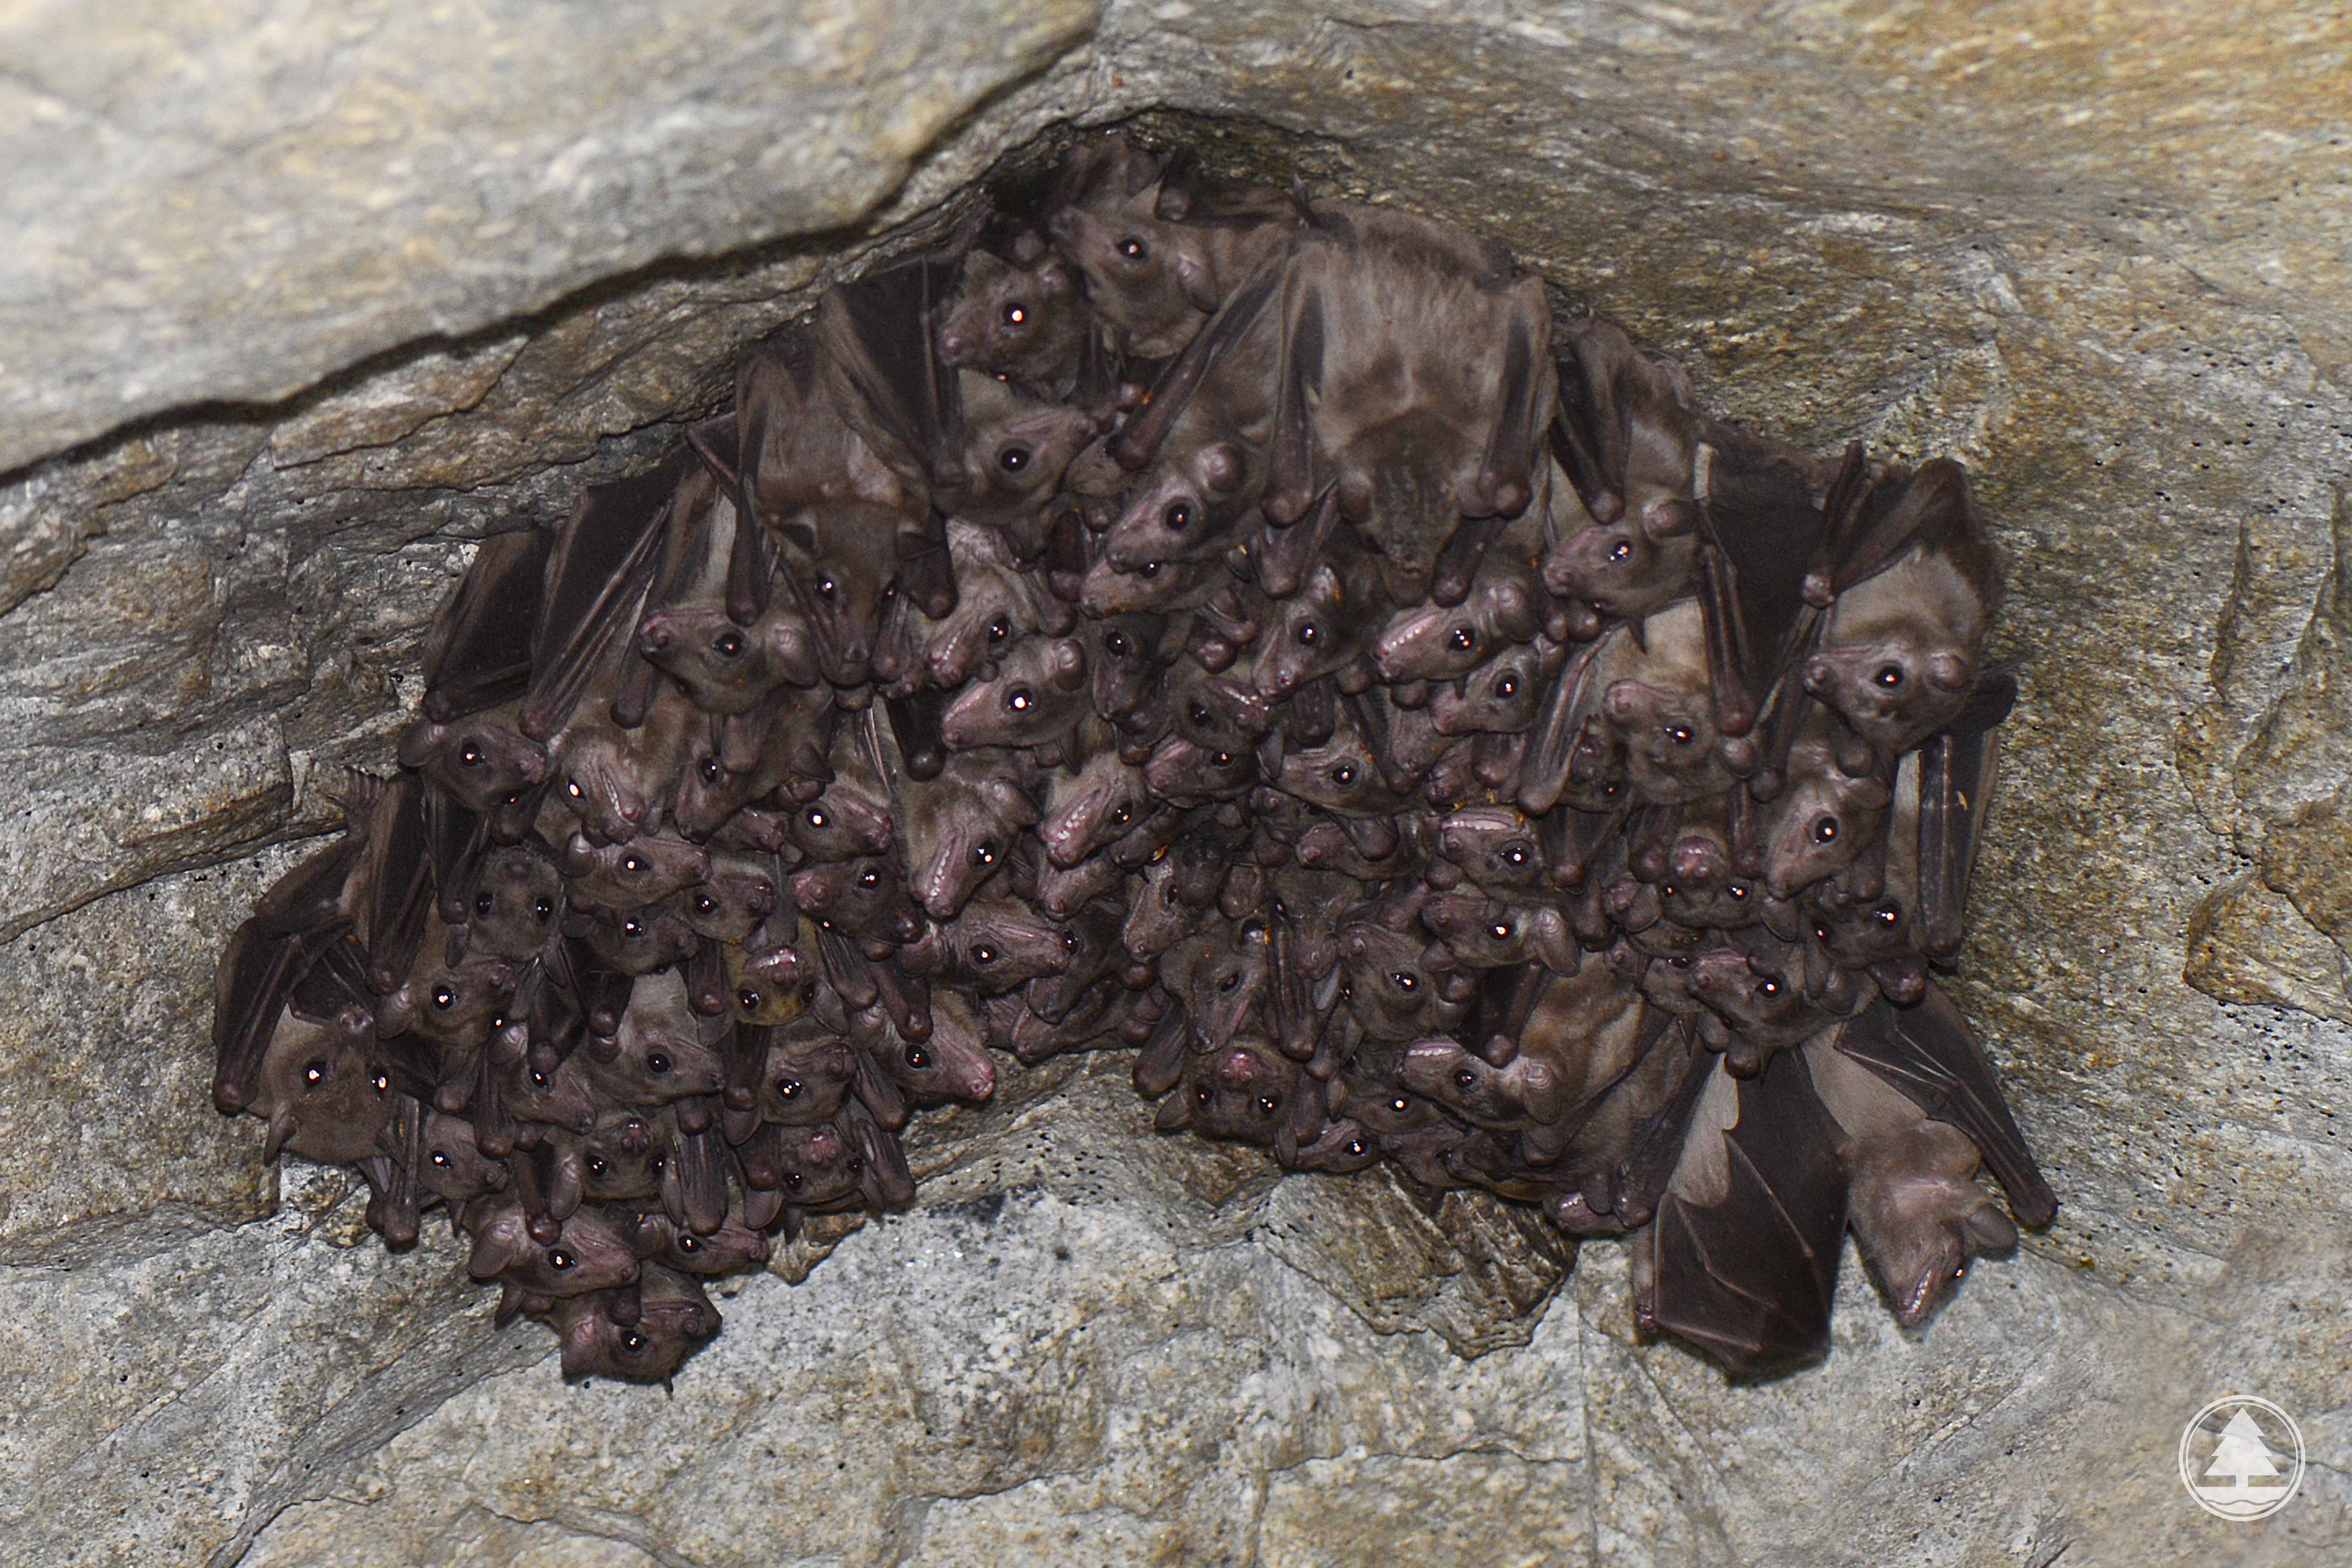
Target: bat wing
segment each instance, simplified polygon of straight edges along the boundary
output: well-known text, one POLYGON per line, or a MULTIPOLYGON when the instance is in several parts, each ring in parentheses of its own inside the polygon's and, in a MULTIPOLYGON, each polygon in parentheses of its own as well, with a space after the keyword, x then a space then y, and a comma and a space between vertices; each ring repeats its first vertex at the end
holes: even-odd
POLYGON ((410 972, 434 899, 436 864, 422 780, 414 773, 403 773, 385 782, 377 796, 358 874, 363 899, 354 913, 370 962, 370 983, 377 994, 390 994, 410 972))
POLYGON ((1718 726, 1726 734, 1744 735, 1754 724, 1762 699, 1787 671, 1806 616, 1805 576, 1823 532, 1822 511, 1811 501, 1810 479, 1796 463, 1735 431, 1717 426, 1709 431, 1701 496, 1700 596, 1718 726))
POLYGON ((1945 957, 1958 950, 1963 936, 1966 901, 1975 858, 1999 765, 1998 727, 2013 706, 2018 692, 2014 676, 2005 669, 1987 671, 1969 703, 1951 724, 1922 744, 1919 768, 1918 915, 1923 945, 1929 957, 1945 957))
POLYGON ((446 721, 521 698, 529 684, 549 546, 546 536, 535 528, 485 540, 460 584, 436 615, 425 648, 423 711, 436 723, 446 721))
POLYGON ((1145 405, 1109 444, 1111 455, 1126 470, 1134 471, 1145 468, 1211 372, 1234 350, 1281 289, 1286 268, 1271 266, 1237 291, 1157 378, 1145 405))
POLYGON ((1660 1202, 1654 1225, 1656 1320, 1660 1327, 1704 1349, 1738 1378, 1766 1377, 1804 1363, 1825 1352, 1846 1214, 1846 1184, 1835 1154, 1836 1131, 1796 1052, 1782 1052, 1757 1078, 1738 1084, 1738 1121, 1723 1134, 1729 1189, 1720 1203, 1701 1208, 1668 1190, 1660 1202))
POLYGON ((2057 1203, 2002 1098, 1995 1074, 1959 1011, 1932 982, 1920 1004, 1898 1009, 1882 998, 1839 1029, 1837 1048, 1875 1071, 1933 1118, 1954 1125, 1971 1139, 2008 1194, 2018 1219, 2032 1226, 2046 1226, 2055 1216, 2057 1203))
POLYGON ((1519 773, 1518 804, 1530 814, 1547 814, 1556 805, 1566 784, 1573 751, 1591 705, 1587 689, 1597 655, 1609 640, 1606 637, 1589 645, 1562 664, 1528 741, 1519 773))
POLYGON ((693 456, 683 447, 648 473, 589 489, 559 534, 547 561, 542 617, 534 642, 531 677, 518 725, 530 739, 545 741, 563 726, 608 655, 620 644, 625 656, 633 657, 638 611, 658 573, 672 498, 693 456))
POLYGON ((932 488, 951 488, 963 483, 956 374, 938 361, 931 326, 936 307, 952 296, 957 264, 951 258, 928 256, 894 266, 829 290, 819 310, 819 331, 833 367, 854 389, 869 418, 851 421, 862 437, 882 436, 877 447, 893 467, 932 488))

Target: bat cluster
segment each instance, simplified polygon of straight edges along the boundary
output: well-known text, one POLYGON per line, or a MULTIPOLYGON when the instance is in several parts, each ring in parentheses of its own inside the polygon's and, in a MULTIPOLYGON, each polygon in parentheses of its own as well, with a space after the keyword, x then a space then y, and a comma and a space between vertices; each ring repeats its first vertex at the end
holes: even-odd
POLYGON ((842 286, 740 363, 734 403, 647 474, 592 489, 562 523, 488 540, 431 627, 423 704, 388 781, 353 775, 344 834, 272 888, 219 965, 215 1103, 267 1120, 269 1149, 358 1167, 386 1243, 407 1246, 434 1202, 472 1239, 471 1273, 560 1331, 565 1373, 661 1378, 719 1324, 699 1278, 759 1264, 812 1213, 906 1205, 915 1187, 896 1135, 915 1110, 992 1096, 993 1059, 1129 1047, 1160 1129, 1265 1144, 1288 1168, 1348 1172, 1389 1160, 1428 1189, 1472 1186, 1540 1206, 1570 1235, 1636 1233, 1637 1318, 1755 1375, 1819 1354, 1848 1226, 1904 1322, 1922 1321, 1971 1256, 2017 1237, 1977 1174, 1986 1166, 2029 1225, 2055 1210, 1984 1056, 1928 968, 1953 951, 2012 679, 1980 652, 2002 577, 1957 464, 1812 459, 1709 416, 1680 369, 1590 312, 1561 313, 1499 247, 1398 210, 1210 184, 1184 153, 1161 161, 1114 136, 1083 145, 1030 211, 972 221, 947 248, 842 286))

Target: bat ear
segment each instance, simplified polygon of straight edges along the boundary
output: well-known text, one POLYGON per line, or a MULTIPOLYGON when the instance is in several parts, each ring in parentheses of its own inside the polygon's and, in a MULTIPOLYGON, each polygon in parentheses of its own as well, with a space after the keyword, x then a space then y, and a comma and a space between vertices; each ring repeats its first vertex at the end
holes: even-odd
POLYGON ((477 1236, 467 1264, 468 1273, 477 1279, 488 1279, 496 1277, 512 1262, 520 1251, 519 1245, 505 1229, 485 1229, 477 1236))
POLYGON ((1009 247, 1010 260, 1024 268, 1034 266, 1047 252, 1045 237, 1033 229, 1024 228, 1013 237, 1009 247))
POLYGON ((1244 468, 1244 456, 1239 448, 1226 442, 1208 447, 1202 459, 1202 475, 1208 487, 1222 492, 1230 492, 1241 482, 1244 468))
POLYGON ((1176 282, 1186 299, 1196 310, 1213 313, 1218 308, 1220 300, 1205 262, 1193 255, 1184 254, 1176 258, 1175 268, 1176 282))
POLYGON ((1192 1118, 1192 1099, 1187 1093, 1180 1092, 1173 1095, 1161 1105, 1154 1120, 1155 1130, 1164 1133, 1183 1130, 1190 1125, 1192 1118))
POLYGON ((1643 531, 1651 539, 1658 540, 1675 537, 1690 532, 1696 526, 1699 514, 1697 509, 1688 500, 1679 497, 1665 497, 1644 502, 1641 517, 1643 531))
POLYGON ((1973 688, 1973 675, 1966 660, 1957 654, 1943 650, 1933 655, 1927 661, 1927 674, 1931 683, 1947 691, 1965 691, 1973 688))
POLYGON ((806 520, 795 519, 776 524, 774 530, 784 541, 810 557, 815 557, 819 552, 819 542, 814 528, 806 520))
POLYGON ((1866 809, 1876 810, 1884 808, 1891 803, 1892 792, 1884 782, 1874 777, 1866 777, 1855 782, 1849 795, 1853 802, 1866 809))
POLYGON ((1057 258, 1048 258, 1035 272, 1037 285, 1047 297, 1066 297, 1076 293, 1076 284, 1067 268, 1057 258))
POLYGON ((1053 678, 1056 685, 1066 690, 1077 690, 1086 684, 1087 670, 1084 646, 1075 639, 1064 638, 1053 643, 1051 650, 1053 678))
POLYGON ((427 721, 419 721, 404 731, 398 746, 397 756, 401 766, 413 769, 421 768, 433 755, 448 731, 446 726, 427 721))

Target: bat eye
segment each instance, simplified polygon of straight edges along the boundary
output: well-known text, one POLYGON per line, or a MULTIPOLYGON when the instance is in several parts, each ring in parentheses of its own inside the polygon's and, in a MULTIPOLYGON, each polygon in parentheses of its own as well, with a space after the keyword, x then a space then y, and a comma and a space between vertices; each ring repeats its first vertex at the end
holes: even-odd
POLYGON ((1391 1098, 1388 1103, 1390 1110, 1400 1115, 1410 1110, 1410 1101, 1406 1097, 1400 1095, 1391 1098))
POLYGON ((1213 715, 1204 703, 1195 700, 1188 707, 1188 718, 1195 726, 1206 726, 1211 721, 1213 715))
POLYGON ((1345 1152, 1350 1157, 1360 1158, 1368 1152, 1367 1145, 1360 1139, 1351 1139, 1345 1147, 1345 1152))
POLYGON ((821 576, 814 585, 815 591, 821 598, 829 602, 836 597, 837 590, 835 582, 831 576, 821 576))
POLYGON ((699 1251, 701 1247, 699 1239, 689 1232, 677 1237, 677 1244, 681 1253, 691 1256, 699 1251))
POLYGON ((1507 672, 1497 680, 1496 690, 1499 697, 1507 700, 1515 696, 1519 685, 1519 679, 1516 672, 1507 672))
POLYGON ((1219 984, 1218 989, 1223 993, 1231 993, 1240 982, 1240 975, 1237 972, 1227 974, 1219 984))
POLYGON ((761 999, 760 994, 755 989, 744 988, 739 992, 737 1000, 740 1007, 746 1012, 753 1012, 759 1009, 761 999))
POLYGON ((550 1080, 546 1073, 534 1069, 530 1075, 532 1085, 536 1088, 543 1089, 548 1086, 550 1080))
POLYGON ((1139 263, 1149 258, 1149 248, 1139 237, 1129 236, 1123 237, 1117 242, 1115 247, 1118 255, 1129 261, 1139 263))
POLYGON ((573 1267, 577 1259, 569 1252, 558 1248, 550 1250, 547 1255, 547 1261, 551 1268, 558 1271, 565 1271, 573 1267))
POLYGON ((446 1152, 437 1149, 431 1152, 428 1157, 431 1163, 439 1168, 446 1169, 452 1165, 452 1162, 446 1152))
POLYGON ((1454 1077, 1454 1080, 1458 1087, 1466 1090, 1475 1087, 1476 1082, 1476 1074, 1466 1067, 1457 1070, 1454 1077))
POLYGON ((1132 819, 1132 810, 1128 805, 1122 804, 1114 808, 1110 817, 1114 826, 1126 826, 1132 819))
POLYGON ((700 893, 696 896, 695 906, 698 912, 708 916, 718 909, 718 902, 707 893, 700 893))
POLYGON ((1114 632, 1106 638, 1106 649, 1115 658, 1123 659, 1130 656, 1133 645, 1124 633, 1114 632))
POLYGON ((1622 562, 1629 558, 1633 552, 1629 541, 1620 540, 1612 545, 1608 552, 1608 559, 1612 562, 1622 562))
POLYGON ((644 862, 640 857, 633 854, 623 858, 622 866, 624 870, 633 874, 644 870, 644 862))
POLYGON ((474 901, 474 908, 478 915, 488 915, 495 906, 494 895, 486 890, 478 894, 474 901))
POLYGON ((1462 651, 1470 651, 1475 648, 1477 639, 1474 629, 1465 626, 1457 626, 1451 632, 1449 641, 1454 647, 1462 651))
POLYGON ((1196 1089, 1196 1098, 1199 1102, 1203 1105, 1209 1104, 1213 1097, 1213 1090, 1204 1085, 1196 1089))
POLYGON ((988 627, 988 638, 992 643, 1000 643, 1009 638, 1012 629, 1008 617, 1001 614, 992 619, 988 627))
POLYGON ((672 1067, 672 1059, 666 1052, 655 1051, 648 1054, 646 1059, 646 1068, 649 1073, 657 1076, 666 1075, 672 1067))
POLYGON ((857 884, 861 889, 870 890, 878 887, 881 879, 877 871, 870 868, 859 874, 857 884))
POLYGON ((649 1343, 645 1335, 634 1330, 624 1332, 620 1343, 625 1352, 632 1355, 642 1353, 649 1343))
POLYGON ((1811 831, 1812 838, 1818 843, 1825 845, 1833 841, 1838 837, 1839 829, 1838 823, 1834 817, 1824 816, 1815 820, 1811 831))
POLYGON ((796 1190, 803 1184, 803 1172, 793 1171, 786 1173, 785 1180, 787 1186, 796 1190))
POLYGON ((779 1098, 789 1100, 796 1098, 803 1092, 804 1086, 802 1080, 793 1078, 785 1078, 778 1080, 776 1089, 779 1098))
POLYGON ((1192 521, 1192 508, 1189 502, 1181 500, 1169 503, 1163 511, 1163 525, 1169 531, 1181 532, 1187 529, 1192 521))
POLYGON ((1774 979, 1767 978, 1760 981, 1757 986, 1759 994, 1768 997, 1778 996, 1781 988, 1780 983, 1774 979))
POLYGON ((992 847, 985 844, 974 846, 971 858, 974 866, 984 867, 992 866, 995 861, 996 854, 992 847))
POLYGON ((1357 771, 1353 763, 1343 763, 1331 769, 1330 777, 1334 782, 1343 786, 1351 785, 1357 777, 1357 771))
POLYGON ((632 918, 623 921, 622 931, 625 939, 634 940, 645 935, 645 928, 641 921, 632 918))
POLYGON ((1409 972, 1395 972, 1391 975, 1391 983, 1398 991, 1409 994, 1417 988, 1418 979, 1409 972))
POLYGON ((606 1175, 609 1170, 609 1163, 600 1156, 591 1156, 586 1163, 587 1173, 593 1177, 600 1179, 606 1175))
POLYGON ((706 785, 714 785, 719 782, 723 770, 716 756, 706 756, 700 760, 698 770, 706 785))
POLYGON ((1008 473, 1016 474, 1023 472, 1030 464, 1033 456, 1028 448, 1017 445, 1006 447, 1000 451, 997 460, 1001 468, 1008 473))
POLYGON ((1156 579, 1161 569, 1161 563, 1154 561, 1146 563, 1139 568, 1136 574, 1147 580, 1156 579))
POLYGON ((461 766, 469 767, 478 766, 483 761, 483 754, 478 747, 469 742, 459 749, 457 759, 461 766))
POLYGON ((574 800, 579 800, 584 798, 584 791, 576 779, 566 781, 566 792, 569 797, 574 800))
POLYGON ((733 659, 740 656, 746 646, 745 639, 737 632, 731 630, 721 634, 714 642, 713 648, 719 656, 728 659, 733 659))
POLYGON ((380 1096, 389 1090, 391 1081, 388 1074, 380 1070, 371 1079, 372 1086, 380 1096))
POLYGON ((1828 943, 1832 940, 1832 934, 1829 927, 1824 924, 1817 924, 1813 931, 1818 942, 1828 943))
POLYGON ((1028 318, 1028 310, 1024 304, 1016 301, 1007 303, 1003 311, 1003 320, 1007 325, 1017 326, 1024 324, 1028 318))
POLYGON ((1490 925, 1489 930, 1490 935, 1498 942, 1507 940, 1511 934, 1511 927, 1507 922, 1496 921, 1490 925))
POLYGON ((1074 931, 1065 931, 1061 936, 1066 953, 1076 954, 1079 949, 1079 942, 1074 931))
POLYGON ((306 1084, 314 1088, 323 1082, 328 1075, 328 1071, 325 1062, 314 1061, 306 1066, 303 1071, 303 1078, 306 1084))
POLYGON ((1278 1110, 1281 1102, 1278 1096, 1269 1095, 1263 1095, 1257 1098, 1256 1104, 1262 1115, 1274 1115, 1278 1110))
POLYGON ((1297 641, 1303 647, 1312 647, 1319 642, 1321 636, 1320 627, 1312 621, 1306 621, 1299 624, 1294 635, 1297 641))
POLYGON ((647 1167, 650 1173, 657 1175, 662 1173, 666 1165, 666 1157, 656 1153, 649 1159, 647 1167))
POLYGON ((446 985, 437 987, 433 991, 431 998, 434 1005, 437 1009, 446 1010, 453 1006, 456 1000, 456 993, 449 987, 446 985))
POLYGON ((1214 768, 1221 770, 1231 766, 1234 759, 1229 752, 1220 751, 1213 754, 1212 763, 1214 768))
POLYGON ((929 1058, 927 1052, 919 1044, 910 1044, 906 1047, 905 1059, 910 1068, 919 1070, 924 1068, 928 1066, 929 1058))
POLYGON ((1515 845, 1505 851, 1504 858, 1507 864, 1515 868, 1522 866, 1527 862, 1528 856, 1525 847, 1515 845))
POLYGON ((984 965, 992 963, 995 955, 993 948, 986 944, 982 944, 973 948, 971 955, 974 963, 984 965))
POLYGON ((812 808, 806 813, 806 819, 810 826, 814 829, 822 829, 827 826, 828 818, 821 809, 812 808))
POLYGON ((1667 727, 1665 733, 1677 745, 1688 744, 1694 737, 1695 731, 1687 724, 1677 724, 1667 727))
POLYGON ((1661 885, 1660 891, 1661 897, 1666 900, 1673 900, 1676 895, 1676 888, 1671 884, 1661 885))
POLYGON ((1013 689, 1004 699, 1004 706, 1015 712, 1024 712, 1033 705, 1034 699, 1033 692, 1025 687, 1013 689))
POLYGON ((1897 925, 1903 917, 1899 904, 1889 902, 1880 906, 1873 911, 1873 917, 1883 926, 1890 929, 1897 925))
POLYGON ((1748 895, 1749 890, 1746 884, 1733 883, 1728 886, 1726 890, 1728 896, 1736 901, 1743 901, 1748 895))
POLYGON ((1889 664, 1880 668, 1875 673, 1874 679, 1879 685, 1890 690, 1901 687, 1905 679, 1905 673, 1899 666, 1889 664))

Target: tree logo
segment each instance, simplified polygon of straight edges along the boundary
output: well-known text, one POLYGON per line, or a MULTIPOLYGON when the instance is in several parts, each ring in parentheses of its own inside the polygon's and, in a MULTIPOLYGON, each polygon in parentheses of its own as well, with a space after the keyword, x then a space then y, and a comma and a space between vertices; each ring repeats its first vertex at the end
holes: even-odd
POLYGON ((2188 1424, 2179 1444, 2179 1463, 2182 1482, 2199 1506, 2220 1518, 2242 1522, 2263 1519, 2281 1509, 2296 1491, 2305 1468, 2305 1451, 2300 1431, 2293 1418, 2278 1405, 2253 1396, 2227 1395, 2207 1405, 2188 1424))

